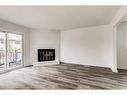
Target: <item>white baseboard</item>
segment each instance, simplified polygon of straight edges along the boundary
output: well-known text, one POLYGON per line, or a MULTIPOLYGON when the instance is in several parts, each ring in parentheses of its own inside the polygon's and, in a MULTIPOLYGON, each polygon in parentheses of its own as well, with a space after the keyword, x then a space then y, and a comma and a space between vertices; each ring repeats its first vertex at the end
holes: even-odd
POLYGON ((111 72, 118 73, 118 70, 113 68, 109 68, 113 71, 111 72))
POLYGON ((111 68, 107 65, 103 65, 103 66, 97 64, 87 63, 74 62, 72 62, 60 61, 66 64, 76 64, 88 66, 89 66, 102 67, 107 68, 111 68))
POLYGON ((82 63, 84 64, 80 63, 74 63, 68 62, 64 62, 62 63, 69 64, 77 64, 81 65, 90 66, 101 67, 108 68, 112 70, 112 72, 117 73, 118 71, 118 70, 112 67, 106 66, 95 65, 87 64, 82 63))

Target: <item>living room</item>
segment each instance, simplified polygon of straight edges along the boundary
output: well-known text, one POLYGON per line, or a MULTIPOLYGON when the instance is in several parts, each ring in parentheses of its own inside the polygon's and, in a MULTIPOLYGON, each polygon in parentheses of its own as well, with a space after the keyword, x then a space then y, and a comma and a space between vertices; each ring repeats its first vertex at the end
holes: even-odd
MULTIPOLYGON (((122 23, 127 21, 127 17, 127 7, 125 6, 0 6, 0 43, 0 69, 1 73, 0 82, 0 89, 127 89, 126 80, 127 67, 126 62, 126 54, 122 55, 123 53, 117 52, 117 40, 123 36, 117 38, 117 30, 122 23), (124 63, 121 62, 121 59, 125 56, 124 63), (120 53, 120 59, 118 55, 120 53)), ((126 46, 127 42, 120 42, 124 40, 119 40, 120 45, 122 43, 126 46)), ((126 52, 126 47, 124 47, 124 52, 126 52)), ((126 31, 126 24, 124 27, 125 29, 126 31)), ((126 40, 126 36, 124 39, 126 40)))

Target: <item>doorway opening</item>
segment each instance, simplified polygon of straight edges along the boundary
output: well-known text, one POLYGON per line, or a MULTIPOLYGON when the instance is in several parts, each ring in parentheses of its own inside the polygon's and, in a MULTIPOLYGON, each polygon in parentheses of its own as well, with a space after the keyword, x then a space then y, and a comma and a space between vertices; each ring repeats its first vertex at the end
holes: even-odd
POLYGON ((116 42, 117 40, 117 68, 120 69, 126 69, 127 71, 127 15, 125 15, 120 21, 117 26, 117 33, 116 33, 117 35, 116 40, 117 38, 116 42))

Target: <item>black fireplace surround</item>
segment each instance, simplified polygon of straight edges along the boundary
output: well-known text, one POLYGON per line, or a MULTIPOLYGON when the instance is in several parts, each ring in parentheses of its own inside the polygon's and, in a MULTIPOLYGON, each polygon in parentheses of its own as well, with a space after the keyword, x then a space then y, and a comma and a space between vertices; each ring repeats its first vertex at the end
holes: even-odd
POLYGON ((38 62, 47 61, 51 61, 55 60, 55 49, 38 49, 38 62))

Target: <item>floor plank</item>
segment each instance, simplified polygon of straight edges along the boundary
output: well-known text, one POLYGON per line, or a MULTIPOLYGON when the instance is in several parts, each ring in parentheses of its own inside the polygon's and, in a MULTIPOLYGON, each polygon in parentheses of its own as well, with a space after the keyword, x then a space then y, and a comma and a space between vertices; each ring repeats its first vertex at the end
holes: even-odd
POLYGON ((28 67, 16 70, 3 74, 0 75, 0 89, 127 89, 127 71, 125 70, 119 70, 119 73, 113 73, 110 69, 97 67, 80 65, 72 64, 55 64, 57 65, 44 66, 28 67))

